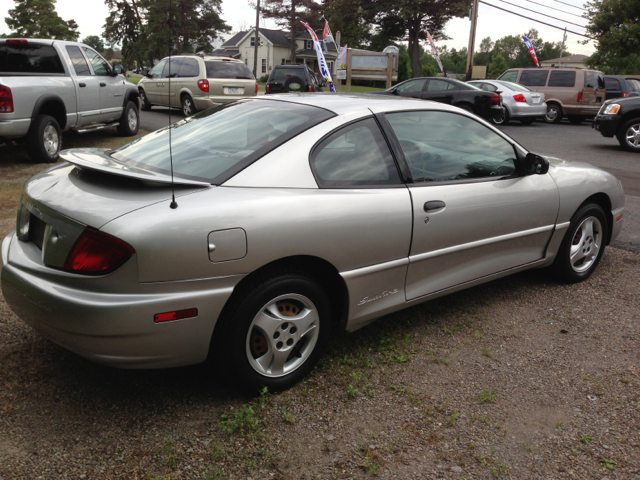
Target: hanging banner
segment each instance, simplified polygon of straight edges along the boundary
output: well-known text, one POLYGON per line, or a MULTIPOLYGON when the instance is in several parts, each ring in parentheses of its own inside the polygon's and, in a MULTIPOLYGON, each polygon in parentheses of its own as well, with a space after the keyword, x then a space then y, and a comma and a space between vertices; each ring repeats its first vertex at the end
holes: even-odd
POLYGON ((432 56, 434 56, 445 78, 447 75, 446 71, 443 66, 437 50, 435 46, 434 42, 428 30, 426 30, 427 35, 430 45, 432 53, 432 56))
POLYGON ((537 67, 540 67, 540 65, 537 58, 534 47, 532 43, 526 36, 522 35, 522 38, 530 53, 537 67))
POLYGON ((326 61, 324 57, 320 43, 318 38, 316 34, 310 26, 304 22, 300 21, 303 25, 309 32, 313 40, 317 56, 319 68, 320 72, 331 92, 336 92, 326 61))
POLYGON ((343 47, 339 48, 337 59, 336 61, 337 69, 340 69, 341 65, 342 65, 346 66, 344 67, 346 70, 347 56, 347 44, 343 47))
MULTIPOLYGON (((323 41, 324 53, 328 55, 328 50, 327 43, 331 42, 335 44, 335 40, 334 39, 328 23, 325 19, 325 25, 323 31, 323 41)), ((337 44, 336 47, 338 47, 337 44)))

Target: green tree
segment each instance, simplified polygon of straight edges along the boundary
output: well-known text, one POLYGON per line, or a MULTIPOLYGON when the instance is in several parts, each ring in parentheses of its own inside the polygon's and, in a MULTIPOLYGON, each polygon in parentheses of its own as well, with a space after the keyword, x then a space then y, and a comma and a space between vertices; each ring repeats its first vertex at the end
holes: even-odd
POLYGON ((91 35, 84 38, 83 38, 81 42, 93 48, 97 51, 102 53, 105 49, 105 45, 101 37, 95 35, 91 35))
MULTIPOLYGON (((341 33, 341 46, 347 45, 353 48, 363 48, 369 45, 372 36, 371 27, 372 16, 370 12, 363 9, 359 2, 351 0, 332 0, 326 4, 326 8, 324 15, 330 25, 334 36, 339 30, 341 33)), ((383 39, 378 39, 380 43, 385 43, 385 47, 394 42, 383 39)))
POLYGON ((56 0, 14 0, 16 5, 14 9, 9 10, 9 17, 5 17, 5 22, 12 30, 11 36, 16 36, 30 38, 48 38, 62 40, 76 40, 79 36, 77 23, 72 19, 68 21, 63 20, 57 13, 55 7, 56 0))
POLYGON ((488 69, 488 77, 492 78, 496 78, 509 68, 508 64, 502 55, 497 54, 493 59, 488 69))
POLYGON ((593 0, 587 4, 589 23, 587 27, 588 32, 595 38, 594 42, 597 50, 586 62, 590 67, 599 69, 609 74, 640 74, 640 2, 636 0, 593 0))

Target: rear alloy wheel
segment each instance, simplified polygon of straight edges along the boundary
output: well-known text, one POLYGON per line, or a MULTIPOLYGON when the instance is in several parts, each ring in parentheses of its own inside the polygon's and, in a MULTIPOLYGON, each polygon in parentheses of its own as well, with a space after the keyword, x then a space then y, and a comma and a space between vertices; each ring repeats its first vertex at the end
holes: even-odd
POLYGON ((140 89, 139 91, 140 101, 141 107, 140 105, 141 110, 146 111, 150 111, 152 106, 149 101, 148 98, 145 93, 144 90, 140 89))
POLYGON ((621 146, 625 149, 632 152, 640 152, 640 118, 635 118, 624 124, 618 131, 617 138, 621 146))
POLYGON ((197 111, 194 104, 193 100, 190 95, 187 94, 182 97, 181 103, 183 115, 186 117, 190 116, 196 113, 197 111))
POLYGON ((510 120, 510 116, 508 111, 505 106, 502 109, 503 114, 497 117, 493 117, 491 120, 493 124, 498 125, 506 125, 508 124, 510 120))
POLYGON ((587 279, 593 272, 597 266, 604 252, 607 232, 607 222, 604 212, 598 204, 589 203, 584 205, 574 214, 553 265, 559 279, 567 283, 576 283, 587 279))
POLYGON ((137 134, 139 127, 139 115, 138 110, 134 102, 128 101, 126 105, 122 115, 119 121, 119 124, 117 128, 118 133, 122 136, 133 136, 137 134))
POLYGON ((328 342, 331 328, 331 309, 327 294, 313 280, 300 274, 280 274, 258 284, 243 297, 236 299, 236 306, 225 318, 221 329, 216 331, 217 338, 213 342, 214 348, 220 349, 218 357, 229 378, 243 390, 255 393, 265 386, 271 391, 285 390, 293 386, 308 374, 318 361, 328 342))
POLYGON ((549 103, 547 106, 547 110, 544 116, 544 121, 547 123, 558 123, 562 120, 563 114, 562 108, 558 104, 554 103, 549 103))
POLYGON ((48 115, 39 115, 33 120, 27 135, 26 142, 26 146, 30 159, 35 163, 54 163, 58 160, 62 142, 61 129, 56 119, 48 115))

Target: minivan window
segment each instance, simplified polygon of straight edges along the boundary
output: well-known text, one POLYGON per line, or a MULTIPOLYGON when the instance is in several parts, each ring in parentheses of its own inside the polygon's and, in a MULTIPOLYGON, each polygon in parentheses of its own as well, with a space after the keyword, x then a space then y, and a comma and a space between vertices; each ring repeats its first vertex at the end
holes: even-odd
POLYGON ((240 62, 214 61, 205 61, 207 78, 212 79, 220 78, 225 79, 244 79, 253 80, 254 76, 246 65, 240 62))
POLYGON ((64 74, 65 72, 61 61, 56 50, 53 46, 30 43, 25 44, 8 44, 0 45, 0 73, 39 74, 64 74))
POLYGON ((575 71, 552 71, 549 78, 548 87, 575 87, 576 73, 575 71))
POLYGON ((604 76, 601 72, 593 71, 585 71, 585 88, 605 88, 605 83, 604 76))
MULTIPOLYGON (((548 70, 523 70, 520 79, 520 84, 527 86, 545 86, 546 82, 549 72, 548 70)), ((500 79, 505 80, 504 77, 500 79)))
POLYGON ((499 77, 499 80, 507 81, 512 82, 516 82, 517 80, 518 75, 518 71, 508 71, 503 74, 503 75, 499 77))
POLYGON ((206 181, 216 185, 222 183, 239 171, 300 133, 334 116, 331 112, 320 108, 292 103, 264 100, 252 100, 227 104, 206 110, 170 126, 149 134, 111 153, 112 157, 126 164, 171 176, 171 166, 169 148, 169 131, 171 131, 171 147, 174 175, 182 178, 206 181))
POLYGON ((173 78, 177 77, 179 71, 182 63, 183 58, 171 58, 165 65, 162 74, 162 78, 169 78, 169 76, 173 78))
POLYGON ((199 76, 199 68, 197 59, 191 58, 185 58, 182 60, 182 64, 179 71, 178 77, 184 78, 189 77, 195 77, 199 76))

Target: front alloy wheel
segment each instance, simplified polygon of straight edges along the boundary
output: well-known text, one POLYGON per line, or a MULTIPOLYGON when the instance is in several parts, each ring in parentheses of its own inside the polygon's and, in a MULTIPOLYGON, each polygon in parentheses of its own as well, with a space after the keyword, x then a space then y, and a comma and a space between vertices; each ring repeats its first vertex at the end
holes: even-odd
POLYGON ((629 121, 620 128, 618 135, 618 141, 622 147, 629 151, 636 152, 640 152, 640 117, 629 121))

